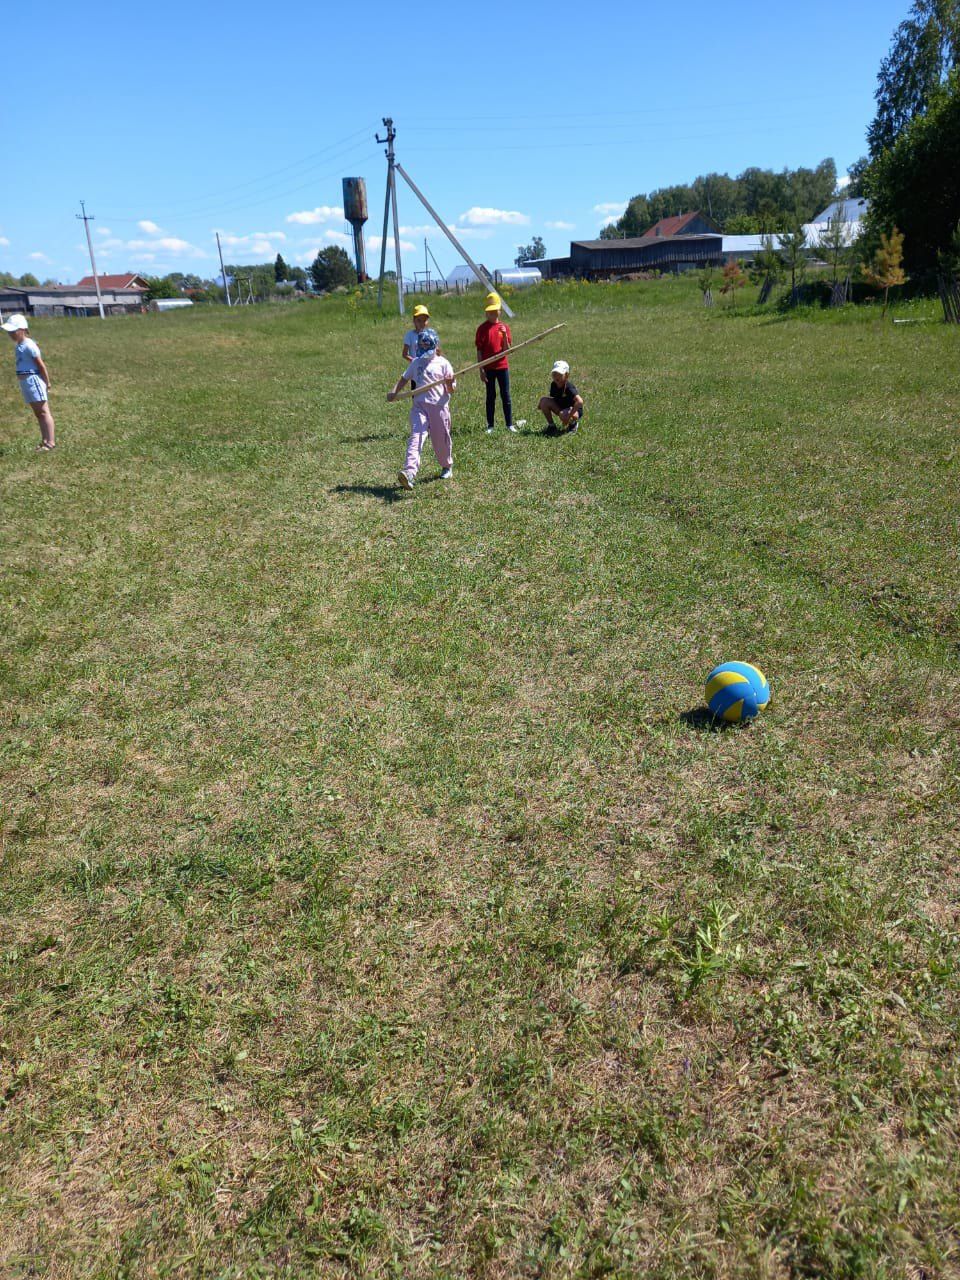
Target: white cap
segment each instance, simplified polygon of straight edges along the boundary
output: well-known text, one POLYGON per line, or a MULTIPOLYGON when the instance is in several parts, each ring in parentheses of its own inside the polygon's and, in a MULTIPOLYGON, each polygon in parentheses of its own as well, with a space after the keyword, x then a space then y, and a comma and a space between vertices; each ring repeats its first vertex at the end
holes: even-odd
POLYGON ((18 313, 12 315, 0 326, 3 330, 11 333, 23 329, 29 329, 27 318, 23 315, 18 313))
POLYGON ((570 368, 569 364, 563 360, 557 360, 554 364, 551 371, 552 373, 569 374, 570 368))

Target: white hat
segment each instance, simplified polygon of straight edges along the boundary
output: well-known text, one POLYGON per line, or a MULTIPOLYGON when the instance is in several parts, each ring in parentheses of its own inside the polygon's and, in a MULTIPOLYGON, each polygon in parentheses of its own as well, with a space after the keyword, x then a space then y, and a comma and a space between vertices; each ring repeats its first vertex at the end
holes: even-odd
POLYGON ((569 364, 563 360, 557 360, 554 364, 551 371, 552 373, 569 374, 570 368, 569 364))
POLYGON ((18 330, 29 328, 27 320, 24 315, 18 313, 10 316, 9 319, 0 326, 5 331, 12 333, 18 330))

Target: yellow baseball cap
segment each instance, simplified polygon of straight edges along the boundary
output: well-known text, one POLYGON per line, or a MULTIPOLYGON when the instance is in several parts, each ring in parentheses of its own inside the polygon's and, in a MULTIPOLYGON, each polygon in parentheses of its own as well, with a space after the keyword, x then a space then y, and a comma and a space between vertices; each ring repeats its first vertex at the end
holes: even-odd
POLYGON ((502 301, 498 293, 492 292, 487 295, 486 300, 485 311, 500 311, 502 308, 502 301))
POLYGON ((430 314, 427 307, 423 304, 417 304, 414 308, 412 313, 414 318, 421 316, 429 317, 430 314))

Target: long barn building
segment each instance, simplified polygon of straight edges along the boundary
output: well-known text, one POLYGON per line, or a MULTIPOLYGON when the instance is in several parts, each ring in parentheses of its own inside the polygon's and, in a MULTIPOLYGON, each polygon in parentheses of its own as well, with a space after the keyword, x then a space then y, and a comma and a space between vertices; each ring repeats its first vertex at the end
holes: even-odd
POLYGON ((572 241, 569 257, 540 260, 523 265, 537 267, 546 279, 567 276, 588 279, 650 271, 679 271, 720 264, 723 260, 723 238, 713 220, 698 211, 661 220, 641 237, 572 241))

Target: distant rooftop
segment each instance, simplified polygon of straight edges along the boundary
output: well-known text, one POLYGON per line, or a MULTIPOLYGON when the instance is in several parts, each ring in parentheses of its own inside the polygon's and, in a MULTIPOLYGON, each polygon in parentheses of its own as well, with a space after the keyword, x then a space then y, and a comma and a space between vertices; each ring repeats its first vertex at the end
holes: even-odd
POLYGON ((824 210, 811 220, 813 224, 827 223, 839 213, 842 221, 846 223, 857 222, 863 219, 869 208, 869 201, 864 198, 849 198, 834 201, 824 210))
MULTIPOLYGON (((129 273, 99 275, 99 286, 104 289, 125 289, 130 288, 147 289, 149 285, 145 278, 139 274, 129 273)), ((95 288, 95 281, 93 275, 83 277, 77 283, 77 287, 88 288, 95 288)))
POLYGON ((643 238, 651 237, 662 238, 672 238, 682 233, 691 224, 698 220, 714 231, 718 230, 713 219, 704 214, 699 209, 682 214, 663 218, 648 229, 643 238))

